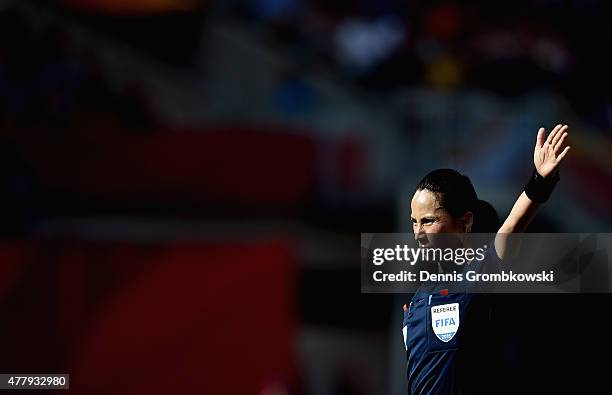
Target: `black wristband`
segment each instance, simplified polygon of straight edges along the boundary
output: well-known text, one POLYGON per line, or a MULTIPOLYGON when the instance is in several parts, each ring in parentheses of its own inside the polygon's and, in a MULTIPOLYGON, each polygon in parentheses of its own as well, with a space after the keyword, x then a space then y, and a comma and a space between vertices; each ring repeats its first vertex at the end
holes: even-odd
POLYGON ((558 169, 554 171, 551 175, 545 178, 540 175, 535 168, 529 181, 525 186, 525 192, 529 199, 538 203, 543 203, 548 200, 555 186, 560 179, 558 169))

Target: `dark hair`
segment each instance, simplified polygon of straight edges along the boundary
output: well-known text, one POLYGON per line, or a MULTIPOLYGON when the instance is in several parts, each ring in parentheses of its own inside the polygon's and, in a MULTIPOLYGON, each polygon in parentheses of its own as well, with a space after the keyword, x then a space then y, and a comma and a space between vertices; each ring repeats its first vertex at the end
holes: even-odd
POLYGON ((469 178, 455 170, 451 169, 437 169, 427 174, 417 185, 416 191, 426 189, 437 194, 439 198, 439 202, 442 207, 447 210, 452 217, 456 219, 460 217, 468 211, 472 211, 474 215, 472 230, 475 233, 495 233, 499 228, 499 218, 496 211, 492 205, 485 201, 478 199, 476 192, 469 178))

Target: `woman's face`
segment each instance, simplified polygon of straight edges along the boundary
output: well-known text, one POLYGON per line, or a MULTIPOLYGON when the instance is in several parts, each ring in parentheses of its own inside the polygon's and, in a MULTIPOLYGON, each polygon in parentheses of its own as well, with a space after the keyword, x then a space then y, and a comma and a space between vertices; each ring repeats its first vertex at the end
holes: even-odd
MULTIPOLYGON (((431 246, 425 234, 448 233, 464 233, 466 230, 466 223, 463 218, 459 220, 453 219, 446 209, 442 208, 439 203, 436 193, 424 189, 422 190, 417 190, 412 199, 411 204, 411 218, 415 238, 421 246, 426 247, 431 246)), ((469 225, 471 226, 471 218, 472 212, 465 213, 470 217, 469 225)))

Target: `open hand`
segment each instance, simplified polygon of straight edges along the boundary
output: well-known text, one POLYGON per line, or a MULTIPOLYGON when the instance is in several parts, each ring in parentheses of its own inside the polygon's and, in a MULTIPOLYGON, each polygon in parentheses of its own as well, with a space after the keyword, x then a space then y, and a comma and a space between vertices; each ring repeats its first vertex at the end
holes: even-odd
POLYGON ((567 146, 568 126, 559 124, 551 132, 545 140, 545 128, 540 128, 538 132, 534 154, 534 164, 538 173, 543 177, 547 177, 554 172, 570 150, 570 146, 567 146))

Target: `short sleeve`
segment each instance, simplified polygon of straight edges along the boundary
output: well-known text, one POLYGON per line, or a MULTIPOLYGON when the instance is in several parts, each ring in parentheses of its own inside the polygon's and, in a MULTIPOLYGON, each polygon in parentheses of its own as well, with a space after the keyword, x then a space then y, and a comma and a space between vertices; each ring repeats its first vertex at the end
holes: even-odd
POLYGON ((494 242, 490 246, 484 254, 484 259, 480 263, 480 267, 478 271, 480 273, 500 273, 502 270, 502 265, 503 265, 502 261, 498 256, 495 250, 494 242))
MULTIPOLYGON (((500 273, 502 270, 502 260, 498 257, 493 245, 484 252, 482 259, 474 259, 465 269, 464 274, 468 271, 473 271, 479 274, 487 274, 500 273)), ((469 282, 469 287, 473 292, 484 293, 488 293, 491 289, 488 283, 474 282, 469 282)))

